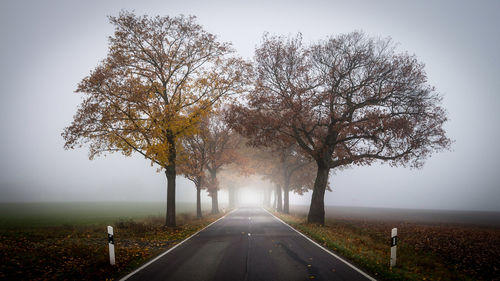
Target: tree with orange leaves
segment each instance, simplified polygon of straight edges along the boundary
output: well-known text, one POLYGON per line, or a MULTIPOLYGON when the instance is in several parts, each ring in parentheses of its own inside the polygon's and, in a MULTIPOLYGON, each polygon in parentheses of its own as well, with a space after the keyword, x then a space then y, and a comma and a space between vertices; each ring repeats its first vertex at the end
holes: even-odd
POLYGON ((89 144, 90 159, 103 153, 120 152, 127 156, 137 152, 165 171, 167 182, 167 202, 166 225, 175 227, 175 182, 177 173, 178 151, 182 149, 182 139, 196 132, 198 122, 222 96, 242 91, 245 65, 241 60, 230 56, 233 52, 228 43, 220 43, 215 36, 207 32, 195 22, 195 17, 159 17, 137 16, 128 12, 123 12, 117 17, 110 17, 110 21, 115 27, 115 34, 109 38, 109 52, 106 58, 85 78, 79 84, 76 92, 84 94, 84 98, 71 125, 64 130, 65 148, 69 149, 89 144))

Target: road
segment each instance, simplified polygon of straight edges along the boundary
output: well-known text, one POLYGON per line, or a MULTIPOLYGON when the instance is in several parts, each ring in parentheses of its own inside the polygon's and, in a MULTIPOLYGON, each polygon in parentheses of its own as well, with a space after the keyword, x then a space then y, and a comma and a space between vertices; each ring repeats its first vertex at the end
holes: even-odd
POLYGON ((371 280, 367 276, 319 247, 261 208, 246 207, 237 209, 145 267, 123 279, 128 281, 141 280, 177 280, 181 281, 224 280, 284 280, 288 281, 297 280, 371 280))

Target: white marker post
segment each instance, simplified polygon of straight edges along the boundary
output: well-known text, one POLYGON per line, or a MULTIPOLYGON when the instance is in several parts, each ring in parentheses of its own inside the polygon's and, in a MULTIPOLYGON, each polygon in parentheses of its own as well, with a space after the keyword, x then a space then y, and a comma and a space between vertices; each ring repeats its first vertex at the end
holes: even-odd
POLYGON ((396 266, 396 259, 397 241, 397 228, 393 228, 392 230, 391 237, 391 252, 390 263, 390 267, 392 267, 396 266))
POLYGON ((111 265, 115 265, 115 257, 114 244, 113 227, 109 226, 107 226, 108 235, 109 253, 110 263, 111 265))

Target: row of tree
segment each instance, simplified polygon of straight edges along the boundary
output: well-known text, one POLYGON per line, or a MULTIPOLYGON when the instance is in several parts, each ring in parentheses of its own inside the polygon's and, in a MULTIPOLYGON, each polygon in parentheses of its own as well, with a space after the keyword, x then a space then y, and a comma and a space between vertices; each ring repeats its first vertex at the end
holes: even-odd
POLYGON ((88 144, 91 158, 106 152, 139 153, 165 171, 167 182, 167 206, 166 225, 175 227, 175 176, 182 174, 195 183, 197 190, 197 214, 201 216, 199 200, 201 189, 206 187, 212 199, 212 212, 218 212, 218 175, 224 169, 244 174, 257 173, 271 180, 278 190, 284 190, 284 206, 280 206, 282 192, 276 192, 278 208, 288 212, 288 195, 291 189, 301 194, 307 188, 313 189, 308 222, 324 224, 324 196, 331 170, 353 165, 368 165, 376 161, 388 162, 392 165, 421 166, 424 159, 434 152, 449 148, 450 142, 442 128, 447 115, 440 105, 441 97, 427 82, 424 66, 413 56, 403 53, 396 53, 390 40, 374 39, 358 32, 337 36, 309 45, 303 44, 301 36, 285 37, 264 35, 263 40, 255 52, 255 61, 247 62, 236 56, 228 43, 222 43, 196 23, 194 17, 150 17, 123 12, 117 17, 109 17, 116 33, 110 37, 108 56, 78 85, 77 92, 85 95, 72 123, 63 133, 66 149, 88 144))
MULTIPOLYGON (((214 110, 200 120, 197 132, 183 139, 183 150, 179 154, 179 160, 178 173, 183 175, 194 183, 197 191, 196 205, 198 218, 202 216, 201 209, 200 194, 202 189, 206 189, 212 201, 212 214, 219 213, 218 200, 218 190, 222 187, 228 191, 230 208, 235 206, 237 189, 244 186, 249 182, 248 177, 252 175, 258 175, 275 185, 275 199, 277 211, 289 212, 289 196, 290 190, 300 194, 313 187, 315 166, 311 159, 301 154, 298 147, 292 144, 281 147, 264 147, 260 148, 249 146, 249 140, 232 130, 229 124, 223 120, 223 110, 214 110), (285 198, 280 198, 283 193, 285 198)), ((270 206, 270 192, 266 186, 262 186, 260 192, 266 194, 263 204, 270 206)))

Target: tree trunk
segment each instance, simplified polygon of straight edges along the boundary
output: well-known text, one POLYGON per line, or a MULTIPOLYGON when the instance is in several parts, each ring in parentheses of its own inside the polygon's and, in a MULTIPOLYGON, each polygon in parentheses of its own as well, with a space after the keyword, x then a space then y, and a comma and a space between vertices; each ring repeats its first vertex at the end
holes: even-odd
POLYGON ((166 171, 165 172, 167 179, 167 200, 166 221, 166 226, 173 227, 177 226, 176 225, 175 210, 175 183, 176 179, 175 164, 174 165, 170 165, 166 167, 166 171))
POLYGON ((167 199, 166 222, 166 226, 172 227, 176 227, 176 219, 175 208, 176 210, 175 201, 176 173, 176 154, 175 139, 172 132, 168 130, 167 135, 167 141, 169 145, 169 152, 168 157, 169 165, 167 165, 165 173, 167 178, 167 199))
POLYGON ((197 218, 201 218, 202 217, 201 204, 201 186, 202 182, 201 181, 201 177, 200 177, 197 182, 199 183, 196 185, 197 195, 196 204, 196 208, 197 218))
POLYGON ((213 184, 212 188, 214 189, 210 192, 211 194, 212 204, 212 208, 211 213, 213 214, 217 214, 219 213, 218 202, 218 188, 215 183, 216 183, 216 171, 210 171, 212 183, 213 184))
POLYGON ((283 212, 287 214, 289 214, 289 184, 284 183, 286 184, 285 185, 283 189, 284 195, 284 199, 283 212))
POLYGON ((272 208, 275 209, 277 209, 277 195, 276 190, 275 190, 274 194, 275 192, 273 204, 272 208))
POLYGON ((275 188, 276 188, 277 207, 277 211, 281 212, 283 211, 282 204, 282 197, 281 186, 277 184, 275 188))
POLYGON ((313 190, 311 201, 310 208, 308 215, 308 220, 307 218, 308 223, 314 223, 324 225, 325 217, 324 200, 324 196, 326 188, 328 181, 328 177, 330 168, 322 163, 318 162, 318 167, 317 174, 314 185, 313 190))
POLYGON ((212 208, 211 213, 213 214, 217 214, 219 213, 218 204, 218 190, 216 189, 211 192, 212 204, 212 208))
POLYGON ((236 204, 235 199, 236 201, 235 191, 234 187, 228 187, 228 198, 229 208, 234 208, 236 204))
POLYGON ((264 191, 263 203, 264 207, 268 207, 267 208, 271 206, 270 200, 271 198, 271 189, 267 188, 265 188, 264 191))

